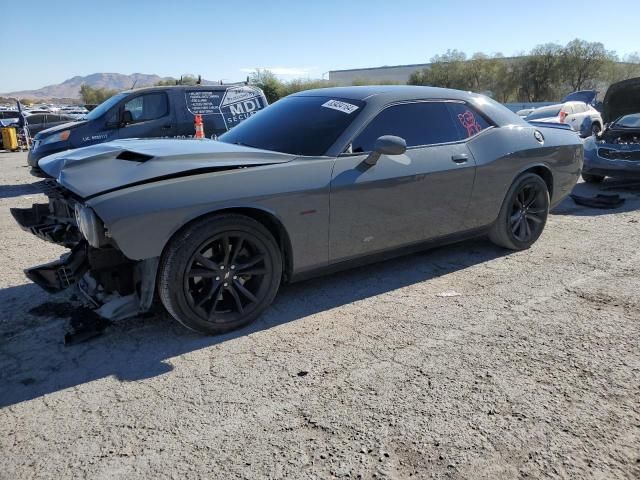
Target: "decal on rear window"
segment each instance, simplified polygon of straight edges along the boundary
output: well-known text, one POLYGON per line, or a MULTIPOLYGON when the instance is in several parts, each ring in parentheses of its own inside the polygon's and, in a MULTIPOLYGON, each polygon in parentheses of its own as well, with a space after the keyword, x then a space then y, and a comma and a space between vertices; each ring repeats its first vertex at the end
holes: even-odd
POLYGON ((457 116, 460 122, 467 132, 467 136, 469 137, 474 135, 482 130, 482 126, 478 123, 474 114, 474 113, 469 110, 465 110, 462 114, 458 114, 457 116))
POLYGON ((323 107, 329 108, 340 111, 344 113, 350 114, 357 110, 359 107, 355 105, 340 101, 336 100, 330 100, 321 105, 323 107))

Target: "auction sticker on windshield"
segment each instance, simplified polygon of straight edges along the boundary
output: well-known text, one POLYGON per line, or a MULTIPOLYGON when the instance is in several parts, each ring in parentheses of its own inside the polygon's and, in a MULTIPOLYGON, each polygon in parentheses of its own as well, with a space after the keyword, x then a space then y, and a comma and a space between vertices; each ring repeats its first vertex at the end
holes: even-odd
POLYGON ((321 105, 324 107, 329 108, 340 111, 344 113, 350 114, 357 110, 359 107, 355 105, 340 101, 336 100, 330 100, 321 105))

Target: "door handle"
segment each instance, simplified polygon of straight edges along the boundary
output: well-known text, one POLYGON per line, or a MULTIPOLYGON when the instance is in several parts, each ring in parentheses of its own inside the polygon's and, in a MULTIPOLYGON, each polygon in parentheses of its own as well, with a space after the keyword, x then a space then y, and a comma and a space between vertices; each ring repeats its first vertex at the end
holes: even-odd
POLYGON ((452 161, 458 164, 462 164, 467 163, 468 159, 469 158, 467 154, 455 154, 457 155, 453 155, 451 158, 452 161))
POLYGON ((170 129, 171 129, 172 125, 170 124, 165 124, 167 125, 163 125, 162 128, 163 129, 167 130, 170 129))

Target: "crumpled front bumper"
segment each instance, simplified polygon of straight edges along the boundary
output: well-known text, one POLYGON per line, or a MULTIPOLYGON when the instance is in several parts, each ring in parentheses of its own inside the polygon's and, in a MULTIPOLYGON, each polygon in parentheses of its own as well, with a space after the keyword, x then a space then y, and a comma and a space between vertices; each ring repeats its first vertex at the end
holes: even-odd
MULTIPOLYGON (((111 319, 125 318, 150 311, 154 301, 155 283, 159 258, 155 257, 139 261, 130 260, 115 246, 108 243, 91 246, 78 227, 76 213, 80 200, 53 181, 48 179, 38 184, 49 199, 49 204, 35 204, 28 208, 12 208, 11 213, 22 229, 46 241, 71 249, 57 260, 41 265, 29 268, 24 271, 28 278, 49 293, 58 293, 73 287, 73 291, 82 302, 96 311, 98 315, 111 319)), ((82 221, 82 208, 79 219, 82 221)))
POLYGON ((49 293, 57 293, 62 291, 77 283, 90 268, 87 253, 87 245, 84 241, 77 244, 70 252, 63 255, 58 260, 45 264, 25 269, 25 274, 30 280, 37 284, 49 293))
POLYGON ((22 229, 46 241, 70 248, 78 244, 83 239, 77 227, 71 224, 64 224, 51 218, 50 204, 33 204, 31 208, 11 208, 10 211, 16 221, 22 229))

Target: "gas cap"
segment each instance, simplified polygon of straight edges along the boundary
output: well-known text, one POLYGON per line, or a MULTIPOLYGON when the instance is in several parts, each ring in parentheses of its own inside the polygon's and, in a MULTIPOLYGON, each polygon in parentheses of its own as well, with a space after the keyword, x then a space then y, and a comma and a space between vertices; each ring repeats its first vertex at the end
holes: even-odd
POLYGON ((544 144, 544 137, 540 131, 539 130, 535 130, 534 133, 534 137, 540 144, 544 144))

